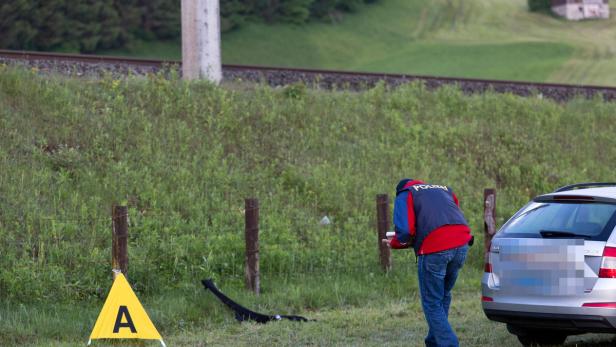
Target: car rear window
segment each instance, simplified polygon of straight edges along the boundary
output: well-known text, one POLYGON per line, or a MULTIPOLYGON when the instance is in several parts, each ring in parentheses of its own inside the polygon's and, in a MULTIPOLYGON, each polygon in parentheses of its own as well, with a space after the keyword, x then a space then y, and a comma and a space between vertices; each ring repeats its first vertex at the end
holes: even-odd
POLYGON ((506 237, 579 237, 599 241, 606 241, 616 224, 616 204, 612 204, 593 202, 533 202, 527 205, 506 223, 499 234, 506 237))

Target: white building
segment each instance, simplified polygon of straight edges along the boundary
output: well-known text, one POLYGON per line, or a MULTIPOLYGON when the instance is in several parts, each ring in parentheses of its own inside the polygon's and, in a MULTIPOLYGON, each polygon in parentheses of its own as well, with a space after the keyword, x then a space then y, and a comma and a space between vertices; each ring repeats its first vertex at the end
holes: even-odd
POLYGON ((552 0, 552 11, 558 15, 566 18, 570 20, 595 19, 596 18, 609 18, 609 0, 552 0))

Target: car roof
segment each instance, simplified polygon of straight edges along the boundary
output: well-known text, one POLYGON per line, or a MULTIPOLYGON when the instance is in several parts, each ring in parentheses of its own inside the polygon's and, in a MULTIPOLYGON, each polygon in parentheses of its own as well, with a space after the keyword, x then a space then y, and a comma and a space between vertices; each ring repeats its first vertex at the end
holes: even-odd
POLYGON ((611 202, 616 202, 616 186, 611 187, 604 187, 590 188, 576 189, 550 193, 539 196, 533 200, 541 200, 548 199, 559 196, 565 196, 574 198, 578 196, 581 197, 588 197, 599 198, 596 200, 603 200, 611 202))

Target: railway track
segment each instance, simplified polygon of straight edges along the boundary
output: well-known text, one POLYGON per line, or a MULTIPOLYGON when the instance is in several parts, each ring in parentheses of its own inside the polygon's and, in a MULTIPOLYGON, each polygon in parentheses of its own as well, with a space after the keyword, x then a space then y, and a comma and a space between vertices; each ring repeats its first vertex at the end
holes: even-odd
MULTIPOLYGON (((320 88, 340 88, 358 90, 369 88, 381 81, 391 86, 396 86, 414 81, 421 81, 430 89, 435 89, 445 85, 457 85, 464 93, 482 93, 490 90, 501 93, 510 93, 522 96, 535 96, 553 99, 559 101, 566 101, 577 96, 589 98, 600 96, 606 101, 616 100, 616 88, 604 86, 540 83, 512 81, 424 76, 404 74, 374 73, 273 67, 224 64, 223 69, 223 78, 228 81, 239 80, 266 83, 272 86, 282 86, 300 82, 320 88)), ((144 74, 153 73, 165 69, 179 69, 182 61, 174 60, 161 60, 89 55, 0 50, 0 63, 25 65, 43 71, 52 71, 81 76, 99 76, 103 74, 144 74)))

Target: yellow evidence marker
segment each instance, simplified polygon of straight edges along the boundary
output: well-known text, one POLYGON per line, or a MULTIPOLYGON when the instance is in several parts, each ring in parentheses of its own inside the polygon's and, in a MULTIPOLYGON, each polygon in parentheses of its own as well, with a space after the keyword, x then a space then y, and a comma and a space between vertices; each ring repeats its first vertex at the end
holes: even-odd
POLYGON ((155 327, 127 281, 123 274, 118 272, 104 305, 98 317, 89 339, 88 347, 93 339, 144 339, 159 340, 163 347, 167 347, 166 346, 161 336, 155 327))

